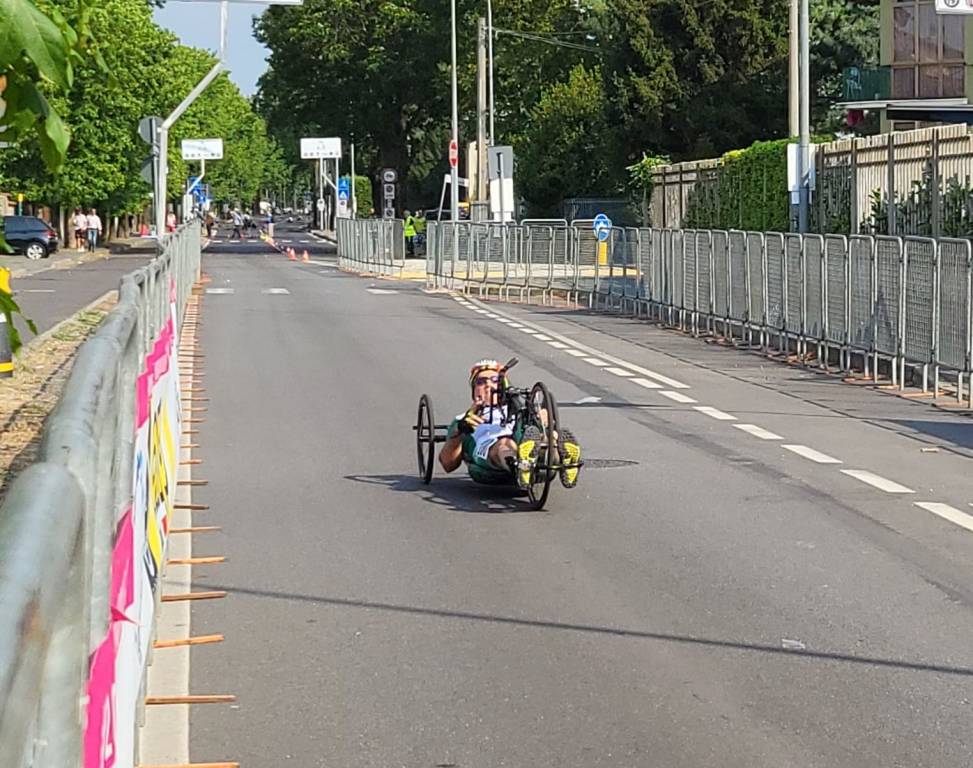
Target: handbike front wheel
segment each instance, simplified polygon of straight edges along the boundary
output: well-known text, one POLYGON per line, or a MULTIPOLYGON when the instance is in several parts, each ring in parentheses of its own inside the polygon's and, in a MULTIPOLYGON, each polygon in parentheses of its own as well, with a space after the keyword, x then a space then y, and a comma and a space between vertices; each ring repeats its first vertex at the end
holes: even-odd
POLYGON ((527 489, 528 495, 532 509, 539 510, 544 507, 550 490, 551 483, 556 473, 552 468, 556 454, 557 407, 553 397, 542 382, 537 382, 531 390, 529 401, 529 407, 531 424, 541 431, 542 437, 538 446, 531 482, 527 489))
POLYGON ((435 424, 431 402, 429 395, 423 394, 419 399, 416 428, 416 442, 418 471, 419 477, 424 484, 429 484, 432 478, 435 453, 435 424))

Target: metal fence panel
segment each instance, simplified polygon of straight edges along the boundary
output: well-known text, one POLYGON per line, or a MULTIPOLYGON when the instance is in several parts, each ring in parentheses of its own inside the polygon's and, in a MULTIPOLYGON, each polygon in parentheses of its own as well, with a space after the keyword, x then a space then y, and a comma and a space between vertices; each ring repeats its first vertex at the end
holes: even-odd
POLYGON ((747 245, 745 232, 735 230, 729 232, 728 237, 729 250, 728 269, 729 297, 728 315, 731 319, 744 322, 748 319, 749 311, 749 301, 747 287, 747 278, 748 270, 746 249, 747 245))
POLYGON ((971 314, 973 310, 971 303, 971 269, 973 264, 970 239, 943 239, 939 241, 938 320, 938 341, 935 362, 956 371, 969 372, 971 367, 971 314))
POLYGON ((765 252, 765 239, 763 233, 755 232, 747 232, 747 267, 749 306, 747 310, 747 319, 749 323, 762 326, 766 323, 765 300, 766 296, 765 283, 765 252))
POLYGON ((698 311, 706 315, 711 315, 713 311, 712 280, 712 257, 714 233, 708 230, 701 230, 696 232, 695 242, 696 240, 698 300, 698 311))
POLYGON ((876 276, 875 295, 876 333, 875 337, 876 351, 880 354, 897 357, 901 350, 901 321, 903 254, 902 240, 897 237, 880 236, 876 238, 875 249, 875 272, 876 276))
POLYGON ((873 352, 875 345, 875 316, 874 312, 875 280, 875 244, 873 236, 853 236, 849 243, 849 328, 848 341, 851 347, 866 352, 873 352))
POLYGON ((784 278, 785 270, 784 260, 785 256, 784 235, 780 233, 765 233, 765 260, 767 303, 767 314, 766 327, 775 330, 783 330, 785 323, 785 298, 784 294, 785 286, 784 278))
POLYGON ((827 340, 834 343, 846 344, 848 339, 848 239, 843 236, 828 235, 825 239, 825 278, 826 310, 825 319, 827 340))
POLYGON ((682 258, 684 234, 682 230, 669 230, 672 273, 670 306, 679 307, 683 306, 685 282, 684 271, 684 263, 682 258))
POLYGON ((905 238, 904 247, 905 266, 903 331, 904 335, 904 355, 907 360, 924 364, 933 362, 936 331, 936 320, 935 307, 937 267, 936 242, 929 238, 905 238))
POLYGON ((807 337, 818 340, 824 339, 824 317, 825 313, 824 284, 822 277, 824 269, 824 238, 820 235, 805 235, 804 242, 804 332, 807 337))
POLYGON ((698 278, 699 256, 698 246, 700 233, 695 230, 685 230, 683 234, 683 251, 684 297, 684 309, 695 312, 699 309, 698 302, 698 278))
POLYGON ((713 298, 713 314, 720 318, 727 318, 729 309, 729 290, 728 281, 729 259, 729 233, 722 231, 714 231, 713 235, 712 252, 713 298))
POLYGON ((804 238, 797 234, 787 234, 785 242, 786 266, 784 278, 785 282, 785 307, 784 314, 785 330, 790 334, 804 334, 804 315, 803 311, 804 301, 804 238))

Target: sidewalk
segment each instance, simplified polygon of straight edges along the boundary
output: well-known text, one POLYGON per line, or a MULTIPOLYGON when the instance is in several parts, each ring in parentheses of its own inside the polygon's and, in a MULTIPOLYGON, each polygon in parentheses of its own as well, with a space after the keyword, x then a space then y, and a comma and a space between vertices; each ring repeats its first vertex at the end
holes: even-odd
POLYGON ((106 259, 115 254, 140 253, 143 247, 151 249, 154 254, 155 247, 154 241, 138 237, 115 239, 92 252, 79 253, 74 249, 62 248, 46 259, 31 260, 20 254, 0 254, 0 267, 11 270, 11 278, 16 279, 30 276, 53 269, 65 269, 81 264, 106 259))

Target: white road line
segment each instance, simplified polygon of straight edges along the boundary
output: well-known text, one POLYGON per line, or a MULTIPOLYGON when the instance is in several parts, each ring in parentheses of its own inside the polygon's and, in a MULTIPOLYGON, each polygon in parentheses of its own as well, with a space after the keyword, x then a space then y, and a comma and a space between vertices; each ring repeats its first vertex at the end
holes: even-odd
POLYGON ((399 293, 397 290, 374 288, 369 288, 365 289, 371 294, 378 295, 391 295, 399 293))
POLYGON ((487 314, 487 310, 477 309, 474 311, 479 314, 487 314))
POLYGON ((235 290, 232 288, 211 288, 206 290, 206 294, 210 294, 225 295, 234 294, 235 290))
POLYGON ((736 417, 718 409, 710 406, 695 406, 694 409, 717 420, 726 421, 735 421, 736 417))
POLYGON ((628 378, 634 376, 634 374, 624 369, 616 367, 607 367, 605 370, 608 372, 620 377, 628 378))
POLYGON ((499 318, 499 322, 509 325, 510 325, 514 322, 513 321, 503 318, 499 318))
POLYGON ((690 389, 689 385, 658 373, 629 362, 604 353, 570 338, 557 333, 543 326, 533 324, 532 327, 541 332, 563 342, 576 347, 580 350, 584 350, 587 355, 597 355, 620 367, 624 367, 638 374, 655 380, 673 389, 690 389))
POLYGON ((498 317, 497 315, 493 313, 487 312, 486 316, 490 319, 497 319, 498 317))
POLYGON ((524 327, 523 324, 516 322, 511 321, 508 325, 512 328, 519 329, 524 327))
POLYGON ((319 266, 326 266, 332 269, 337 269, 337 266, 324 261, 310 259, 305 263, 307 263, 319 266))
POLYGON ((604 361, 597 358, 585 357, 583 360, 588 363, 597 367, 605 367, 609 365, 608 363, 604 361))
POLYGON ((55 293, 55 289, 21 289, 14 292, 17 293, 44 293, 46 294, 51 293, 55 293))
POLYGON ((733 424, 734 427, 753 436, 763 440, 780 440, 784 438, 757 425, 749 424, 733 424))
POLYGON ((928 502, 916 502, 915 505, 927 511, 937 515, 955 524, 968 530, 973 531, 973 516, 944 503, 928 502))
POLYGON ((564 350, 569 349, 568 345, 562 343, 558 341, 548 341, 547 343, 555 349, 564 350))
POLYGON ((537 332, 532 329, 524 327, 517 329, 521 332, 527 334, 532 335, 532 336, 537 334, 537 332))
POLYGON ((862 470, 849 470, 840 470, 842 473, 888 493, 903 494, 910 494, 915 492, 911 489, 897 483, 870 472, 862 470))
POLYGON ((549 342, 552 340, 550 337, 540 333, 538 333, 536 337, 537 339, 545 342, 549 342))
POLYGON ((784 448, 798 455, 820 464, 841 464, 842 461, 828 455, 806 446, 798 444, 784 444, 784 448))
POLYGON ((586 357, 588 353, 576 349, 570 348, 563 350, 568 354, 575 357, 586 357))
MULTIPOLYGON (((635 383, 647 389, 660 389, 661 385, 655 382, 640 377, 631 379, 635 383)), ((688 398, 689 401, 694 402, 691 398, 688 398)))
POLYGON ((290 293, 288 289, 284 288, 270 288, 268 289, 264 289, 260 292, 265 295, 289 295, 290 293))
MULTIPOLYGON (((696 403, 697 401, 691 397, 675 391, 663 390, 659 394, 678 403, 687 404, 696 403)), ((640 382, 639 378, 634 381, 640 382)))

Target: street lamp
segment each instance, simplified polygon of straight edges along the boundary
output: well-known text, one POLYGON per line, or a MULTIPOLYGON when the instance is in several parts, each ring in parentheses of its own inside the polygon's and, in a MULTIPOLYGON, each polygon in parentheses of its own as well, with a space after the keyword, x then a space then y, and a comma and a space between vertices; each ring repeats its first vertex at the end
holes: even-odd
POLYGON ((154 193, 156 228, 156 234, 160 239, 165 229, 166 207, 168 136, 169 129, 220 73, 225 67, 228 42, 228 12, 229 2, 269 5, 282 5, 299 6, 303 4, 303 0, 176 0, 180 2, 220 2, 220 49, 218 61, 204 77, 157 128, 155 154, 158 158, 157 162, 156 183, 154 193))
POLYGON ((454 234, 454 259, 456 256, 456 249, 458 245, 458 233, 457 226, 459 219, 458 168, 458 153, 459 149, 458 136, 458 95, 457 72, 457 23, 456 0, 450 0, 451 10, 451 147, 454 147, 457 154, 456 161, 451 163, 451 182, 450 186, 451 216, 454 234))

